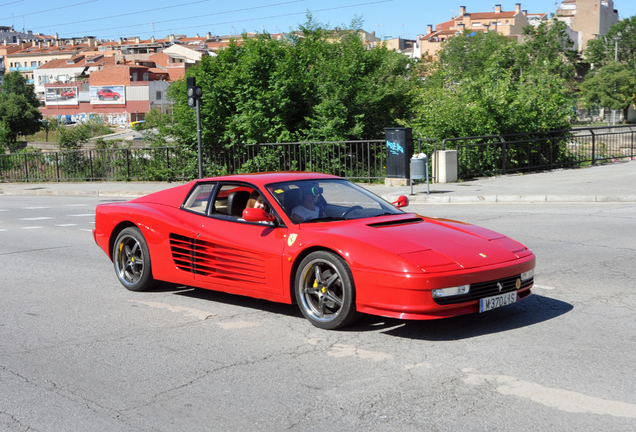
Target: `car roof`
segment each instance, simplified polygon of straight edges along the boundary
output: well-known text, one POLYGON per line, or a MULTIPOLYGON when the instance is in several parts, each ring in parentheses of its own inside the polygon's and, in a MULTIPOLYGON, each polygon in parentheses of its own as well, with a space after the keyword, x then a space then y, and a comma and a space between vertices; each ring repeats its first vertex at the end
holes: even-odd
POLYGON ((312 180, 326 180, 343 179, 337 176, 326 174, 310 172, 291 172, 269 172, 242 174, 214 177, 197 180, 195 182, 218 181, 244 181, 261 186, 272 183, 289 181, 312 180))

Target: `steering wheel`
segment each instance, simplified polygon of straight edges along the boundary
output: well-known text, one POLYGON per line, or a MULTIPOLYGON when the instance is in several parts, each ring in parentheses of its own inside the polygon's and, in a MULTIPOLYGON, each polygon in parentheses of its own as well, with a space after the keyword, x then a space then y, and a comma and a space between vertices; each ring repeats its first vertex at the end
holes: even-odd
POLYGON ((354 205, 356 206, 351 207, 345 211, 344 210, 343 214, 340 216, 344 218, 347 215, 354 210, 359 209, 363 209, 363 207, 359 205, 354 205))

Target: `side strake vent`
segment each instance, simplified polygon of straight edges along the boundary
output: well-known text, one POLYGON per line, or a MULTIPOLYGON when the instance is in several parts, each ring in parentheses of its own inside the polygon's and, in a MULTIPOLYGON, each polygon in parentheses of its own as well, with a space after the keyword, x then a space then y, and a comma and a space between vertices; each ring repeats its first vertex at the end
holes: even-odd
POLYGON ((180 270, 215 279, 256 284, 265 284, 265 262, 263 258, 254 253, 244 250, 175 234, 169 234, 170 246, 173 259, 176 266, 180 270))
POLYGON ((400 225, 404 225, 423 222, 423 219, 419 218, 409 218, 411 219, 406 219, 391 221, 376 223, 370 224, 368 225, 369 227, 380 228, 384 227, 400 225))

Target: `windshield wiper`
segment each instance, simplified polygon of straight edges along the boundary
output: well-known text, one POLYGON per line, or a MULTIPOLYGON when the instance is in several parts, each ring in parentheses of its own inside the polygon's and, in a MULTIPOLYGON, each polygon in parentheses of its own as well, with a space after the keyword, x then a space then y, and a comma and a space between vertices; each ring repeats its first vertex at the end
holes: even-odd
POLYGON ((323 217, 307 220, 303 222, 306 223, 321 222, 328 221, 332 221, 347 220, 346 218, 340 217, 328 216, 324 216, 326 217, 323 217))
POLYGON ((375 217, 376 217, 388 215, 395 215, 400 213, 384 212, 384 213, 380 213, 376 215, 372 216, 375 217))

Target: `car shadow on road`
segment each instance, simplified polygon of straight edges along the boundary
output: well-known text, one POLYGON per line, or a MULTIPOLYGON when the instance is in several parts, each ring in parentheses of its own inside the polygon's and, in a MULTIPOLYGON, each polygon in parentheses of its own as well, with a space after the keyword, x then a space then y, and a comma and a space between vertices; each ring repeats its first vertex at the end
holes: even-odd
POLYGON ((465 339, 512 330, 536 324, 556 318, 572 310, 573 306, 566 302, 534 294, 533 295, 519 303, 480 314, 479 313, 443 319, 419 321, 392 319, 365 315, 364 317, 352 326, 343 330, 348 331, 381 331, 385 334, 406 338, 433 341, 448 341, 465 339))
MULTIPOLYGON (((465 339, 512 330, 536 324, 556 318, 572 310, 573 306, 566 302, 534 294, 521 302, 481 314, 477 313, 442 319, 430 320, 405 320, 365 315, 353 324, 338 331, 347 332, 381 332, 385 334, 405 338, 434 341, 448 341, 465 339)), ((157 290, 164 292, 171 292, 176 295, 210 301, 297 318, 303 322, 298 325, 308 324, 296 304, 291 305, 216 291, 164 283, 157 290)))
POLYGON ((239 295, 199 288, 187 287, 164 283, 160 288, 167 286, 164 292, 172 292, 176 295, 210 301, 267 312, 279 314, 287 316, 303 318, 302 314, 296 305, 281 303, 239 295))

